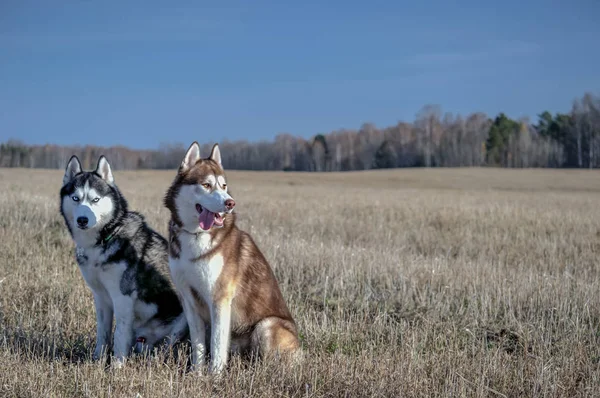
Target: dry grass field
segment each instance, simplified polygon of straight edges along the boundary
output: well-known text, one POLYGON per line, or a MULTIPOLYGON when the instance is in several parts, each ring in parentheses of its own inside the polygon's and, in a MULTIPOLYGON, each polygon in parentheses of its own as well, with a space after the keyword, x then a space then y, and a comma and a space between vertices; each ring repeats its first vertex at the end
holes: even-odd
MULTIPOLYGON (((130 362, 124 369, 112 371, 89 359, 95 339, 94 303, 74 260, 72 242, 58 212, 58 193, 62 179, 62 171, 0 169, 0 397, 121 397, 220 396, 373 397, 387 396, 552 397, 600 396, 600 173, 591 171, 467 169, 408 170, 322 174, 229 172, 229 179, 241 227, 251 233, 271 263, 299 327, 307 360, 293 371, 270 363, 251 364, 234 357, 226 376, 219 380, 185 371, 185 356, 162 355, 130 362)), ((160 201, 175 172, 115 172, 116 181, 134 209, 143 212, 151 225, 165 235, 168 213, 160 201)))

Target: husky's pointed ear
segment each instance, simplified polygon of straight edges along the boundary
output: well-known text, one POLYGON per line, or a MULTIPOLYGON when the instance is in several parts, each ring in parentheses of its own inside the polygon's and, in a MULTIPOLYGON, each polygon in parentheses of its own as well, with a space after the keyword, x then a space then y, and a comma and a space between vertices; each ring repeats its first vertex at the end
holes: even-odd
POLYGON ((70 159, 66 167, 65 172, 63 179, 63 185, 65 185, 71 181, 75 175, 81 172, 82 170, 80 162, 77 156, 73 155, 70 159))
POLYGON ((222 167, 221 156, 220 150, 217 142, 213 147, 209 158, 210 159, 214 161, 222 167))
POLYGON ((195 165, 198 160, 200 160, 200 148, 198 143, 195 140, 188 149, 180 166, 179 172, 185 172, 195 165))
POLYGON ((109 184, 113 184, 114 182, 114 178, 112 172, 111 167, 108 162, 104 155, 101 155, 98 161, 97 167, 95 171, 99 176, 109 184))

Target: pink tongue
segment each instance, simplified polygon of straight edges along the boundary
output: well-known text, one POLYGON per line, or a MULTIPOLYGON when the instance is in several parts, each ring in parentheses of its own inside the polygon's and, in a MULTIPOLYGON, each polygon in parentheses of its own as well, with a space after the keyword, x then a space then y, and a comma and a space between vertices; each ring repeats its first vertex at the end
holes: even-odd
POLYGON ((202 211, 199 216, 199 223, 200 227, 204 230, 208 230, 213 226, 215 217, 215 213, 213 213, 204 208, 203 207, 202 211))

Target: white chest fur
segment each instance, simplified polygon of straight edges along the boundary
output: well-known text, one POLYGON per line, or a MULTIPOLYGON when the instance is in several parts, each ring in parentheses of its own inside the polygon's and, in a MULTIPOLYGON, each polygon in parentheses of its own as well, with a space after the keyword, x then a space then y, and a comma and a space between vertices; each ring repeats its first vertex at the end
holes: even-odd
POLYGON ((210 234, 202 234, 198 235, 186 233, 181 233, 179 237, 181 248, 179 259, 169 257, 169 262, 174 282, 180 291, 188 290, 189 287, 193 287, 201 296, 209 307, 212 304, 216 283, 223 269, 224 261, 223 255, 217 252, 208 257, 201 257, 212 249, 212 242, 210 234))
POLYGON ((86 282, 95 293, 100 293, 104 291, 107 293, 119 291, 119 287, 122 276, 126 268, 126 264, 122 263, 123 262, 107 264, 106 259, 112 254, 112 250, 105 251, 99 247, 83 248, 78 246, 76 249, 76 257, 80 267, 83 276, 86 282))

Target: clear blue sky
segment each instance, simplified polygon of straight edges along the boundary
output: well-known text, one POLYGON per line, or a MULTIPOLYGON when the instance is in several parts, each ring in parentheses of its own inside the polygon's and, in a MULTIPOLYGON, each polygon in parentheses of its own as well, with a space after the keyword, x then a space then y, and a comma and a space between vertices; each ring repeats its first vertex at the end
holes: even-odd
POLYGON ((136 148, 155 148, 162 142, 209 142, 227 139, 272 139, 279 131, 306 137, 340 128, 358 128, 365 121, 384 127, 401 120, 412 121, 420 108, 428 103, 441 105, 444 111, 467 113, 480 110, 492 116, 502 110, 513 117, 534 116, 543 110, 568 111, 573 100, 588 90, 597 93, 600 88, 600 0, 550 1, 360 1, 294 1, 159 2, 147 1, 60 1, 0 0, 0 141, 15 137, 29 143, 124 145, 136 148))

